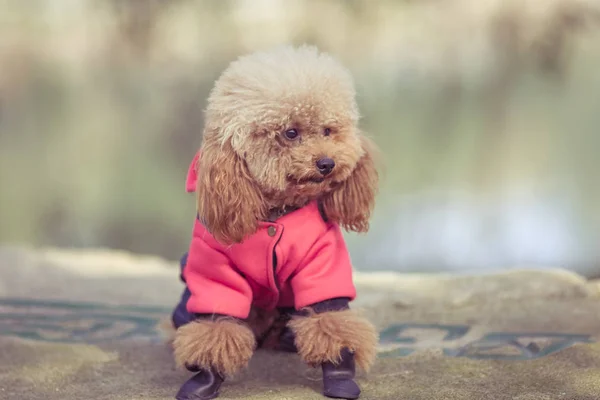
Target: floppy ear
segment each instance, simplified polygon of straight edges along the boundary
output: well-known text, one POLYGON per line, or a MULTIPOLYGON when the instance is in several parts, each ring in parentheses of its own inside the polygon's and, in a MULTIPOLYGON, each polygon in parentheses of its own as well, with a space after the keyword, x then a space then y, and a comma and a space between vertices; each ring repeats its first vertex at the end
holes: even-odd
POLYGON ((241 243, 245 237, 252 234, 257 230, 259 221, 266 216, 265 205, 262 195, 250 174, 244 161, 233 149, 229 140, 222 144, 217 140, 208 140, 202 147, 197 168, 197 180, 196 187, 198 215, 208 231, 219 241, 225 244, 241 243))
POLYGON ((324 212, 328 219, 339 224, 340 226, 349 231, 360 232, 367 232, 369 228, 369 222, 375 203, 375 197, 377 193, 379 181, 379 176, 375 162, 375 156, 377 149, 374 143, 369 138, 362 136, 361 142, 364 153, 350 176, 341 186, 324 197, 323 202, 324 212))

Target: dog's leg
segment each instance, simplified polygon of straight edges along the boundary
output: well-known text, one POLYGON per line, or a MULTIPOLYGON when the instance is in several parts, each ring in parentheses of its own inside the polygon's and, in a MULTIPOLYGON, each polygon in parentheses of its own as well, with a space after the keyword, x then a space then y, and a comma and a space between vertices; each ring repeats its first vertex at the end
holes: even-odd
POLYGON ((180 281, 184 283, 185 286, 179 302, 173 311, 171 315, 171 321, 174 328, 177 329, 182 326, 194 320, 195 316, 187 310, 187 303, 191 296, 191 291, 190 291, 183 273, 184 269, 186 266, 188 257, 188 253, 186 251, 180 259, 180 272, 179 277, 180 281))
POLYGON ((277 309, 269 310, 263 309, 252 305, 248 318, 244 320, 253 332, 257 342, 257 348, 268 348, 265 344, 265 340, 271 333, 274 329, 275 322, 281 317, 277 309))
POLYGON ((256 347, 255 335, 245 322, 231 317, 214 315, 209 317, 203 316, 178 328, 173 343, 174 355, 177 364, 197 373, 183 385, 176 396, 177 400, 206 400, 218 397, 220 387, 226 377, 236 373, 247 365, 256 347))
POLYGON ((300 356, 306 363, 314 367, 321 366, 323 374, 323 395, 330 397, 348 399, 357 399, 360 395, 360 389, 354 380, 356 364, 367 372, 375 360, 378 337, 376 329, 368 320, 349 308, 347 298, 337 298, 315 304, 305 309, 301 315, 296 316, 288 323, 295 336, 295 342, 300 356))
POLYGON ((261 335, 257 337, 258 347, 271 350, 293 353, 298 353, 295 344, 295 337, 288 325, 288 323, 296 311, 293 307, 279 307, 275 310, 276 314, 267 330, 263 331, 261 335))
POLYGON ((288 323, 291 319, 296 313, 295 309, 287 307, 280 310, 282 317, 280 321, 283 326, 281 327, 281 331, 278 336, 278 343, 277 350, 293 353, 297 353, 298 351, 295 342, 295 335, 289 326, 288 323))

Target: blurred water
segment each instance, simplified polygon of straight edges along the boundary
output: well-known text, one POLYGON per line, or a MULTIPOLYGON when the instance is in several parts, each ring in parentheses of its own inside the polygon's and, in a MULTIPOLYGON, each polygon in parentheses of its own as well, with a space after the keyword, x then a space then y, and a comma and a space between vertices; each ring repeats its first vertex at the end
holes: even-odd
POLYGON ((526 192, 514 192, 502 197, 496 196, 485 198, 477 197, 464 192, 425 192, 400 198, 398 205, 385 216, 381 216, 374 222, 372 232, 365 237, 353 238, 352 255, 359 269, 397 270, 408 272, 450 271, 460 273, 483 273, 520 267, 531 268, 567 268, 586 275, 595 275, 599 271, 600 252, 598 231, 591 231, 581 224, 573 200, 563 193, 536 195, 526 192))

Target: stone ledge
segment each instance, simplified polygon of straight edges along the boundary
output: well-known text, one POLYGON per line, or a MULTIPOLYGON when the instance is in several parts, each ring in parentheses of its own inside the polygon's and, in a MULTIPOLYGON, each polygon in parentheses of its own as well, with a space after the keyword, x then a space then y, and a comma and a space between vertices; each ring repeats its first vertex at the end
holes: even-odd
MULTIPOLYGON (((594 343, 600 328, 598 283, 560 269, 539 270, 520 268, 500 273, 465 276, 355 272, 359 296, 355 305, 364 309, 381 331, 380 358, 373 372, 359 377, 364 399, 392 400, 407 399, 505 400, 552 399, 589 400, 600 398, 600 348, 594 343)), ((155 328, 160 319, 167 315, 182 289, 175 262, 120 252, 0 247, 0 398, 78 400, 91 397, 95 399, 170 399, 188 374, 174 370, 171 355, 155 328)), ((301 365, 296 356, 258 351, 249 369, 225 385, 221 399, 321 400, 319 372, 301 365)))
MULTIPOLYGON (((511 268, 501 272, 470 275, 439 273, 418 274, 414 273, 378 272, 354 271, 355 284, 362 290, 389 291, 417 294, 422 298, 442 298, 447 296, 456 299, 451 301, 460 303, 462 298, 493 293, 504 298, 516 299, 529 297, 550 296, 583 297, 600 295, 600 280, 588 281, 585 277, 557 267, 539 268, 529 268, 525 266, 511 268)), ((104 279, 129 279, 133 278, 156 279, 172 279, 177 273, 177 262, 163 259, 159 257, 133 254, 123 251, 100 249, 74 249, 36 248, 24 246, 0 246, 0 264, 4 269, 5 274, 17 275, 24 274, 23 267, 38 268, 38 273, 47 273, 42 269, 52 269, 54 274, 75 275, 83 279, 93 278, 104 279), (19 270, 10 271, 11 264, 19 262, 19 270)), ((179 287, 179 283, 175 278, 175 284, 179 287)), ((170 284, 165 280, 163 284, 170 284)))

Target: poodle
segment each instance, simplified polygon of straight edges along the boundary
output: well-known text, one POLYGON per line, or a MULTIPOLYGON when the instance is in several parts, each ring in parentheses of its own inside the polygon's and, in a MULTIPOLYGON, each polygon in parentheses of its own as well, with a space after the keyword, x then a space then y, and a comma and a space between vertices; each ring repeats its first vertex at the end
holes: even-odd
POLYGON ((357 295, 352 279, 352 266, 342 231, 367 232, 378 186, 375 144, 358 128, 359 114, 352 76, 336 59, 312 46, 298 47, 287 46, 243 56, 232 62, 217 80, 208 98, 202 143, 188 170, 186 190, 197 195, 197 212, 190 246, 181 261, 181 279, 185 284, 185 290, 171 317, 175 330, 172 345, 176 364, 195 373, 179 390, 176 399, 211 399, 217 397, 223 380, 246 367, 256 348, 271 348, 297 353, 306 364, 322 369, 324 396, 356 400, 362 392, 354 380, 356 365, 367 372, 375 360, 378 335, 374 325, 348 305, 357 295))

